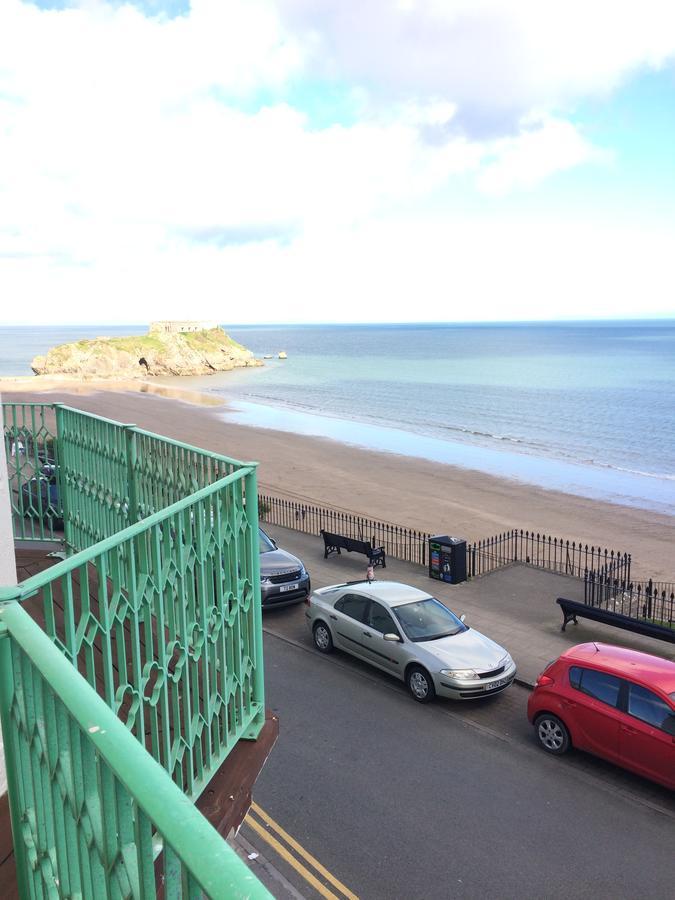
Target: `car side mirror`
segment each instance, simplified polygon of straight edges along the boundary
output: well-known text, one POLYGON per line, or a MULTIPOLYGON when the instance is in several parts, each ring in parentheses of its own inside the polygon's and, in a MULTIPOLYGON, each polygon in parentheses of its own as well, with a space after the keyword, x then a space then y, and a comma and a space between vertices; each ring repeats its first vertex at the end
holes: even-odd
POLYGON ((391 633, 387 633, 383 635, 383 640, 390 642, 401 642, 401 637, 397 634, 391 633))
POLYGON ((466 620, 466 614, 462 614, 460 617, 460 621, 464 624, 466 620))
POLYGON ((663 723, 662 728, 665 733, 675 737, 675 714, 671 714, 666 717, 663 723))

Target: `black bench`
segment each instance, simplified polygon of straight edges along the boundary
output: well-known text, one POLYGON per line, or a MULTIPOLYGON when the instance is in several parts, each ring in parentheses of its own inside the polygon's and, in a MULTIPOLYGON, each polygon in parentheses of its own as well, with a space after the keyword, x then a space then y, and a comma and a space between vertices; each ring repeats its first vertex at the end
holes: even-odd
POLYGON ((675 629, 653 623, 646 620, 636 619, 610 610, 563 598, 558 598, 556 602, 560 606, 563 613, 563 624, 560 630, 565 631, 567 624, 572 622, 576 625, 578 616, 613 626, 639 634, 675 643, 675 629))
POLYGON ((354 552, 366 555, 373 566, 377 566, 386 567, 386 559, 384 547, 374 547, 372 542, 368 541, 364 541, 328 532, 321 528, 321 535, 324 541, 324 559, 328 558, 329 554, 336 553, 341 556, 341 549, 345 549, 348 552, 354 552))

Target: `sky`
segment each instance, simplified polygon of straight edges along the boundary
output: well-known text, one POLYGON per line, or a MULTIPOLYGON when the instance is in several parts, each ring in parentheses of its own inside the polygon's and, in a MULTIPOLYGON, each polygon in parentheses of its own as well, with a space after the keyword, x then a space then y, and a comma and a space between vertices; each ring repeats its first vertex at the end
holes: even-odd
POLYGON ((313 0, 139 0, 130 4, 103 0, 1 0, 0 5, 0 323, 141 323, 158 318, 200 318, 230 323, 473 321, 675 317, 675 4, 670 0, 313 0))

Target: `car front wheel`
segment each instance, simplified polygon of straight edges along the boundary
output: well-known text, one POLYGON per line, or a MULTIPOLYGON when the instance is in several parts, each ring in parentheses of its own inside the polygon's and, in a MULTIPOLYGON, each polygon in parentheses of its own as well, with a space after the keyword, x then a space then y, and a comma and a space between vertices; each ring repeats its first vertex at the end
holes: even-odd
POLYGON ((421 703, 427 703, 432 701, 435 696, 435 690, 432 678, 426 670, 418 666, 413 666, 408 671, 406 678, 407 685, 412 696, 415 700, 421 703))
POLYGON ((333 649, 333 642, 329 627, 322 622, 317 622, 313 628, 313 638, 316 649, 323 653, 330 653, 333 649))
POLYGON ((568 729, 562 721, 555 715, 546 713, 539 716, 535 722, 535 730, 539 741, 542 747, 548 752, 555 755, 562 755, 569 749, 571 741, 568 729))

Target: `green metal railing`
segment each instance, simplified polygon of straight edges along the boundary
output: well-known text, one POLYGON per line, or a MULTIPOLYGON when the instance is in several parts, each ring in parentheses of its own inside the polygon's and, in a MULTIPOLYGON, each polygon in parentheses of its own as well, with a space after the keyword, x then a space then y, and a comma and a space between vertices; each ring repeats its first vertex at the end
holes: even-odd
POLYGON ((65 522, 65 541, 68 548, 80 550, 118 532, 124 527, 174 503, 240 469, 241 463, 222 455, 208 452, 140 429, 133 425, 125 425, 63 406, 55 405, 55 417, 58 440, 63 513, 65 522))
MULTIPOLYGON (((259 567, 256 467, 59 405, 4 404, 6 446, 16 445, 8 459, 15 537, 25 540, 60 540, 51 520, 57 517, 39 505, 28 509, 21 499, 29 472, 15 449, 20 433, 25 456, 41 462, 48 448, 58 489, 50 496, 54 511, 63 519, 67 558, 17 586, 0 589, 1 612, 12 651, 4 657, 0 702, 5 738, 19 741, 7 763, 17 862, 26 872, 41 868, 45 897, 51 872, 66 865, 73 884, 86 882, 91 865, 65 847, 64 824, 49 824, 52 813, 45 790, 65 790, 52 750, 67 733, 76 753, 92 756, 91 738, 66 701, 59 683, 44 682, 39 645, 46 642, 73 679, 68 690, 94 694, 134 744, 138 765, 161 766, 188 802, 197 798, 240 738, 256 738, 264 722, 264 699, 259 567), (27 710, 22 678, 32 698, 38 690, 49 704, 49 717, 27 710), (20 785, 38 777, 36 757, 47 767, 32 802, 20 785), (22 606, 28 602, 39 625, 34 624, 22 606), (50 528, 24 525, 46 519, 50 528)), ((113 751, 106 761, 115 775, 105 774, 110 793, 108 808, 89 815, 100 824, 124 799, 137 829, 144 814, 163 830, 119 772, 120 761, 113 751)), ((147 896, 144 892, 112 890, 113 874, 97 844, 96 851, 109 878, 107 896, 147 896)), ((130 870, 123 877, 131 885, 139 866, 118 849, 130 870)), ((147 842, 136 847, 148 872, 147 842)), ((33 883, 30 896, 44 896, 33 883)), ((91 850, 91 827, 84 826, 91 850)))
POLYGON ((8 470, 12 517, 15 539, 21 540, 61 542, 61 537, 58 532, 62 527, 62 515, 57 480, 58 468, 54 404, 3 403, 4 439, 8 470))
POLYGON ((270 898, 269 893, 160 767, 146 753, 94 690, 82 679, 19 603, 0 606, 0 705, 19 893, 21 897, 154 898, 161 887, 165 898, 270 898))

